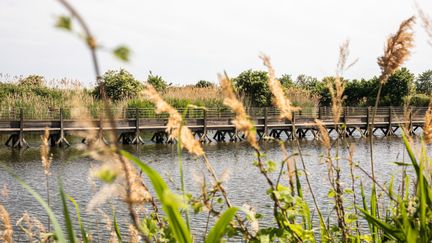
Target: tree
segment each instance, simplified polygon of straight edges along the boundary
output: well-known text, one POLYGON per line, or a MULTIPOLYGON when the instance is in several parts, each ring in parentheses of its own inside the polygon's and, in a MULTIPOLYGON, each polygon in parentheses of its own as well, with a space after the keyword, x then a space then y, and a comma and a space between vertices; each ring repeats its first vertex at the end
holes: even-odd
POLYGON ((160 76, 156 75, 153 75, 151 71, 150 72, 147 79, 147 83, 153 86, 158 92, 162 92, 165 91, 168 86, 167 82, 160 76))
POLYGON ((24 78, 19 80, 19 85, 31 87, 44 87, 46 83, 44 78, 43 76, 35 75, 30 75, 24 78))
POLYGON ((378 86, 376 81, 372 79, 370 80, 362 79, 360 80, 354 80, 348 81, 345 90, 344 94, 346 98, 345 101, 345 105, 348 106, 361 106, 372 105, 372 103, 370 97, 374 94, 376 94, 378 86))
POLYGON ((320 102, 318 103, 322 106, 328 106, 331 104, 331 100, 328 88, 327 89, 327 84, 328 78, 325 78, 321 81, 314 77, 302 74, 297 77, 297 78, 295 83, 297 87, 308 91, 313 95, 319 96, 320 102))
MULTIPOLYGON (((102 77, 105 86, 105 90, 107 97, 114 101, 118 101, 133 97, 137 95, 142 88, 141 83, 133 77, 134 76, 124 69, 117 70, 119 71, 112 70, 106 71, 102 77)), ((100 86, 98 86, 95 91, 95 95, 100 98, 100 86)))
POLYGON ((285 88, 292 87, 294 86, 294 81, 292 79, 291 75, 287 74, 283 74, 278 80, 281 82, 282 86, 287 87, 285 88))
POLYGON ((246 101, 249 102, 253 106, 263 107, 271 105, 271 95, 268 84, 268 76, 267 72, 263 71, 254 71, 250 69, 241 73, 235 78, 233 80, 234 85, 238 92, 245 97, 246 101))
POLYGON ((214 84, 212 82, 204 80, 201 80, 197 82, 195 86, 195 87, 199 88, 214 87, 214 84))
POLYGON ((414 94, 415 90, 414 82, 415 76, 406 68, 402 68, 397 70, 394 74, 390 76, 387 82, 383 85, 381 97, 380 101, 379 101, 381 105, 388 105, 399 106, 403 105, 405 98, 414 94))
POLYGON ((419 75, 416 80, 415 85, 416 83, 416 89, 417 93, 425 94, 430 95, 432 92, 432 69, 431 69, 419 74, 419 75))

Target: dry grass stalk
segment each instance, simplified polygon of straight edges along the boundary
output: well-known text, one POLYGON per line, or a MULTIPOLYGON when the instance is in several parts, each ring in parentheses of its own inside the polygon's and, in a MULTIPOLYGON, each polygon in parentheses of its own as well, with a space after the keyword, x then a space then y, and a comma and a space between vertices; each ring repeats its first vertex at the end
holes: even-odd
POLYGON ((423 137, 426 144, 431 144, 432 142, 432 106, 430 103, 429 106, 424 118, 423 137))
POLYGON ((429 44, 432 45, 432 20, 417 4, 416 8, 417 7, 418 14, 422 22, 422 25, 426 32, 429 38, 429 44))
POLYGON ((9 190, 7 185, 6 182, 3 186, 1 193, 0 193, 3 198, 3 199, 7 199, 9 196, 9 190))
POLYGON ((233 90, 231 81, 226 74, 222 75, 219 75, 219 79, 222 90, 224 97, 224 105, 229 106, 235 114, 235 118, 232 122, 235 126, 237 130, 243 132, 251 146, 259 151, 259 148, 256 137, 256 133, 255 128, 248 116, 243 105, 237 98, 233 90))
POLYGON ((295 107, 292 105, 290 100, 286 97, 282 86, 279 80, 276 79, 275 71, 274 70, 271 64, 269 56, 263 55, 259 57, 263 60, 264 65, 268 68, 268 74, 269 76, 268 83, 270 90, 273 95, 274 99, 273 100, 274 105, 280 110, 280 119, 287 119, 291 121, 292 119, 292 112, 294 112, 300 110, 300 108, 299 107, 295 107))
POLYGON ((345 98, 343 94, 345 89, 346 84, 343 80, 342 76, 345 70, 349 69, 352 66, 358 61, 356 60, 347 66, 347 62, 349 55, 349 41, 347 40, 341 44, 339 48, 339 58, 336 71, 336 75, 334 78, 330 78, 327 84, 331 97, 332 102, 332 106, 333 120, 336 125, 340 120, 340 118, 343 112, 343 102, 345 98))
POLYGON ((140 240, 139 234, 137 230, 133 225, 129 225, 128 227, 129 235, 129 242, 132 243, 138 243, 140 240))
POLYGON ((181 87, 169 87, 163 94, 163 99, 167 100, 168 99, 186 99, 194 101, 203 100, 222 100, 221 97, 221 90, 217 87, 205 87, 201 88, 192 86, 185 86, 181 87))
POLYGON ((150 101, 154 103, 156 107, 155 111, 159 114, 165 112, 169 114, 169 117, 166 130, 170 135, 170 137, 175 139, 180 140, 180 145, 186 149, 189 153, 199 156, 203 155, 204 151, 200 143, 194 137, 190 129, 183 125, 183 121, 181 116, 179 112, 162 99, 162 98, 159 94, 151 85, 147 85, 144 90, 145 95, 147 96, 150 101))
POLYGON ((381 84, 385 84, 390 76, 408 59, 411 53, 410 49, 414 46, 414 40, 413 35, 412 28, 415 22, 415 18, 414 16, 406 20, 401 23, 399 29, 395 34, 388 37, 384 50, 384 55, 378 58, 378 64, 381 70, 381 74, 380 79, 381 84))
POLYGON ((44 135, 40 137, 42 142, 40 146, 40 152, 42 163, 44 168, 44 172, 46 176, 50 175, 50 168, 52 161, 52 159, 49 155, 49 132, 48 128, 45 128, 44 135))
POLYGON ((294 186, 296 182, 296 176, 295 174, 296 170, 295 163, 294 159, 291 159, 289 154, 283 142, 280 143, 280 148, 284 155, 284 161, 287 161, 288 179, 292 192, 294 192, 294 186))
POLYGON ((328 132, 323 123, 323 122, 317 119, 315 119, 315 124, 318 129, 320 134, 319 139, 322 145, 329 150, 331 149, 331 145, 330 138, 328 132))
POLYGON ((13 242, 13 237, 12 239, 13 233, 13 227, 12 227, 10 219, 9 214, 2 204, 0 204, 0 241, 8 243, 13 242))
POLYGON ((47 231, 42 223, 36 218, 31 216, 26 212, 24 212, 22 217, 17 221, 16 226, 17 226, 24 232, 28 239, 28 242, 33 242, 33 238, 36 237, 38 238, 38 242, 48 242, 48 239, 49 235, 46 235, 47 231))

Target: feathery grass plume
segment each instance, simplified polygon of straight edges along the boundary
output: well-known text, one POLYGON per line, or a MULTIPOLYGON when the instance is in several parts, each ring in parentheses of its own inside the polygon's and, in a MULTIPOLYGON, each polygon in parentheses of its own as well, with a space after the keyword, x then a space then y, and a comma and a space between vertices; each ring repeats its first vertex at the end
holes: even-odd
POLYGON ((233 90, 231 81, 228 77, 226 73, 223 75, 218 75, 218 76, 224 97, 224 105, 229 106, 235 114, 235 118, 232 122, 235 126, 237 130, 243 132, 251 146, 259 151, 259 147, 256 138, 256 131, 254 126, 250 120, 247 114, 243 105, 237 98, 233 90))
POLYGON ((48 128, 45 128, 44 135, 40 137, 42 142, 40 146, 40 153, 45 175, 48 176, 50 175, 50 167, 52 162, 52 158, 49 155, 49 132, 48 128))
POLYGON ((47 242, 50 235, 46 234, 48 232, 47 231, 44 225, 36 218, 32 216, 31 216, 26 212, 24 212, 22 217, 17 221, 16 226, 17 226, 24 232, 28 239, 28 242, 33 242, 34 237, 38 238, 40 242, 47 242))
POLYGON ((319 139, 322 145, 329 150, 331 149, 330 137, 329 136, 328 132, 323 123, 323 122, 317 119, 315 119, 315 125, 319 130, 320 134, 319 139))
POLYGON ((432 20, 416 3, 416 9, 417 7, 418 14, 422 22, 422 25, 426 32, 429 38, 429 44, 432 45, 432 20))
POLYGON ((129 235, 129 242, 132 243, 136 243, 140 242, 140 239, 139 234, 137 230, 133 225, 129 225, 128 227, 129 235))
POLYGON ((0 240, 3 242, 9 243, 13 242, 13 237, 12 239, 13 231, 13 227, 12 227, 10 219, 9 214, 2 204, 0 204, 0 240))
POLYGON ((358 61, 356 60, 347 66, 347 62, 349 55, 349 41, 347 40, 341 44, 339 48, 339 57, 336 71, 336 75, 334 78, 330 78, 327 83, 327 86, 329 90, 331 97, 332 104, 333 120, 335 124, 339 123, 343 110, 343 102, 345 98, 343 94, 345 89, 346 84, 343 80, 342 76, 344 71, 348 69, 358 61))
POLYGON ((1 196, 5 199, 7 199, 9 196, 9 190, 7 185, 6 182, 3 186, 1 193, 1 196))
POLYGON ((408 59, 411 53, 411 49, 414 45, 414 40, 413 35, 412 28, 415 22, 415 17, 413 16, 406 20, 401 23, 399 29, 395 34, 388 37, 384 50, 384 55, 378 58, 378 64, 381 70, 381 74, 380 79, 381 84, 385 84, 390 76, 408 59))
POLYGON ((291 121, 292 119, 292 112, 300 110, 300 109, 301 108, 292 106, 291 101, 286 97, 282 86, 279 80, 276 79, 275 71, 274 70, 271 64, 270 59, 269 57, 265 55, 261 55, 260 57, 263 61, 264 65, 268 68, 268 73, 269 77, 268 79, 268 83, 270 90, 273 95, 274 99, 273 100, 274 105, 280 110, 280 119, 287 119, 291 121))
POLYGON ((91 199, 87 206, 87 211, 91 211, 98 207, 111 198, 119 198, 127 203, 136 204, 142 204, 151 201, 152 197, 150 193, 139 175, 138 171, 128 163, 126 164, 129 176, 130 193, 130 197, 127 196, 127 183, 126 175, 119 160, 114 158, 112 154, 103 154, 94 152, 91 157, 100 161, 104 161, 104 164, 94 169, 90 172, 92 178, 97 178, 105 182, 99 190, 91 199))
MULTIPOLYGON (((284 160, 282 161, 286 161, 287 165, 287 169, 288 175, 287 173, 289 183, 291 189, 293 193, 294 191, 294 186, 296 182, 296 172, 295 163, 294 159, 291 159, 287 149, 286 150, 285 144, 284 142, 280 142, 280 148, 284 155, 284 160)), ((282 165, 283 167, 283 164, 282 165)))
POLYGON ((190 153, 195 155, 200 156, 204 154, 204 150, 202 148, 200 143, 194 137, 190 129, 183 125, 181 114, 175 109, 162 99, 162 98, 152 85, 146 85, 144 92, 150 101, 154 103, 156 107, 155 111, 159 114, 165 112, 169 114, 169 117, 166 130, 170 135, 171 138, 178 139, 180 138, 181 143, 180 145, 185 148, 190 153))
POLYGON ((429 104, 429 106, 424 118, 423 137, 426 144, 431 144, 432 142, 432 104, 429 104))

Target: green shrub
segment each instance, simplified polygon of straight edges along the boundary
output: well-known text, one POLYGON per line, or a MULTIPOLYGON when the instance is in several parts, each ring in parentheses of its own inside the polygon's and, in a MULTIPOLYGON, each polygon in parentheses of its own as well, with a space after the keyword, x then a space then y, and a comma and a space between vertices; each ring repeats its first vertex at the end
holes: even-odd
POLYGON ((214 83, 213 83, 209 81, 203 80, 201 80, 197 82, 195 86, 195 87, 200 88, 213 87, 215 86, 214 83))
POLYGON ((271 105, 271 98, 272 96, 269 89, 268 82, 268 76, 267 72, 263 71, 258 71, 248 70, 238 74, 240 75, 233 80, 234 85, 238 92, 246 98, 246 104, 250 103, 252 106, 263 107, 271 105))
POLYGON ((31 87, 40 87, 45 86, 46 83, 44 78, 43 76, 35 75, 30 75, 25 78, 19 80, 19 85, 31 87))
POLYGON ((428 95, 422 94, 417 94, 413 96, 412 96, 410 100, 410 105, 412 106, 416 106, 421 107, 428 106, 430 101, 430 97, 428 95))
MULTIPOLYGON (((107 71, 102 77, 103 81, 105 85, 105 91, 108 98, 115 102, 135 97, 139 92, 142 88, 141 83, 133 77, 134 76, 124 69, 117 70, 119 71, 111 70, 107 71)), ((94 91, 95 96, 100 98, 100 85, 94 91)))
POLYGON ((151 71, 147 79, 147 83, 153 86, 158 92, 162 92, 165 91, 168 86, 167 82, 160 76, 156 75, 153 75, 151 71))

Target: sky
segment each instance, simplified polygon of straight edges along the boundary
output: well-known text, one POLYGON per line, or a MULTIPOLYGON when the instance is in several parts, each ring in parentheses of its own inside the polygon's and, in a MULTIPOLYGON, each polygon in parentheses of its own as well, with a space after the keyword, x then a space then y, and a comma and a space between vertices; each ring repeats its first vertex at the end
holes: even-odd
MULTIPOLYGON (((70 0, 88 23, 99 43, 107 49, 125 43, 132 51, 131 62, 125 63, 117 60, 107 51, 99 51, 102 70, 125 68, 140 80, 145 81, 149 71, 162 77, 170 83, 178 85, 193 84, 200 80, 217 81, 217 74, 225 71, 232 77, 247 69, 266 70, 258 56, 262 53, 269 55, 278 75, 289 74, 294 77, 304 74, 320 78, 334 74, 338 57, 338 47, 346 38, 350 40, 351 60, 358 58, 357 64, 345 73, 346 78, 369 78, 379 74, 376 58, 382 54, 386 37, 397 30, 401 21, 416 14, 415 2, 411 0, 235 0, 160 0, 156 1, 138 0, 70 0)), ((81 81, 85 86, 94 84, 94 74, 89 53, 82 41, 74 35, 53 27, 57 16, 68 13, 54 0, 0 0, 0 79, 14 76, 38 74, 50 79, 66 78, 81 81)), ((432 68, 432 46, 428 44, 426 34, 419 21, 415 28, 416 45, 410 60, 404 65, 416 74, 432 68)), ((432 0, 417 0, 419 5, 432 16, 432 0)))

